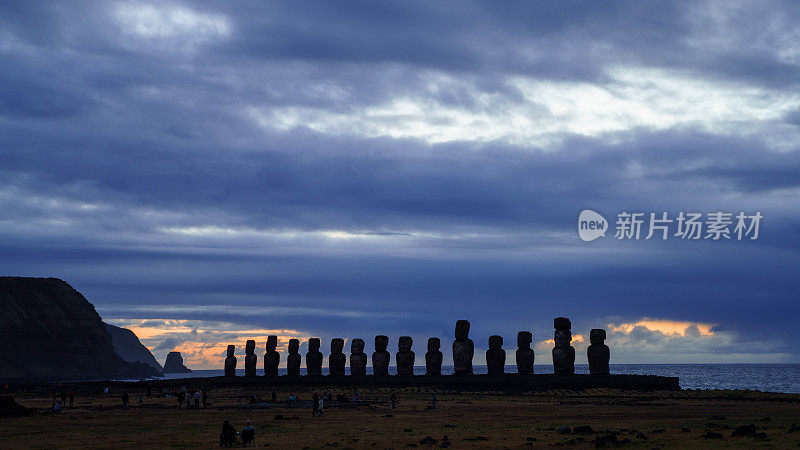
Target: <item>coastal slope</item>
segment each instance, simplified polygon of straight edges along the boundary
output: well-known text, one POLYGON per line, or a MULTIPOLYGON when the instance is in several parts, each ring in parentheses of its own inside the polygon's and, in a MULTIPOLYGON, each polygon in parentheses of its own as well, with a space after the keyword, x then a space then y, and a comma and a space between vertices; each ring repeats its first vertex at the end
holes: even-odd
POLYGON ((149 365, 159 371, 163 371, 162 367, 157 361, 150 351, 143 345, 133 331, 106 323, 104 323, 106 330, 111 336, 112 340, 112 344, 117 354, 124 360, 128 362, 140 362, 149 365))
POLYGON ((0 277, 0 380, 67 380, 123 378, 137 378, 161 375, 157 369, 140 362, 126 362, 115 352, 111 337, 93 305, 81 294, 64 281, 53 278, 0 277))

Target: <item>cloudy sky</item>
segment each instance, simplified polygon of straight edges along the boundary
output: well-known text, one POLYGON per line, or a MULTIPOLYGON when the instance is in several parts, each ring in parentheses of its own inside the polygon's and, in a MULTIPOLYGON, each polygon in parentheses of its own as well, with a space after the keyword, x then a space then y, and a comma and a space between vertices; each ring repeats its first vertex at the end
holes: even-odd
POLYGON ((580 364, 590 328, 607 328, 613 362, 800 362, 800 276, 800 4, 787 2, 740 2, 714 2, 393 2, 12 2, 0 7, 0 273, 12 275, 61 277, 85 295, 107 322, 132 328, 160 360, 173 348, 182 351, 190 368, 221 368, 224 345, 255 337, 262 352, 266 335, 322 339, 326 355, 331 337, 364 337, 370 353, 375 334, 389 334, 394 352, 398 335, 412 335, 419 361, 429 336, 440 336, 447 356, 456 319, 470 319, 479 363, 490 334, 503 334, 511 357, 519 330, 533 330, 538 363, 549 363, 553 316, 570 316, 580 364), (588 244, 577 237, 577 216, 585 208, 604 214, 612 226, 620 212, 762 214, 758 239, 680 239, 614 239, 614 230, 588 244))

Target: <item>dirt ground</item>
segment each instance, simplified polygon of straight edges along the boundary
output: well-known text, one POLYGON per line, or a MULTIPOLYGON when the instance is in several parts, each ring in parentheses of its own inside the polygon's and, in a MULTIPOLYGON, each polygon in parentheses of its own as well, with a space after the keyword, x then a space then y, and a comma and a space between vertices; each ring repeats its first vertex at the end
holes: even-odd
MULTIPOLYGON (((39 447, 218 447, 222 420, 229 419, 238 430, 250 419, 256 429, 256 445, 278 448, 357 448, 470 447, 503 448, 562 446, 583 448, 624 446, 654 448, 690 447, 695 448, 765 447, 790 448, 800 447, 800 425, 791 426, 800 422, 800 395, 734 391, 694 391, 639 393, 606 390, 537 392, 508 394, 499 392, 461 392, 407 389, 359 389, 359 404, 327 401, 324 417, 311 417, 312 388, 293 392, 300 400, 288 402, 289 390, 278 391, 278 403, 249 404, 251 393, 270 399, 269 390, 224 389, 210 392, 208 409, 178 410, 176 398, 145 398, 139 403, 139 393, 132 392, 130 409, 122 409, 120 392, 77 395, 74 409, 66 408, 60 415, 43 412, 52 405, 52 397, 38 393, 14 393, 17 403, 40 411, 29 417, 0 418, 0 448, 39 447), (743 430, 743 436, 732 436, 738 427, 751 424, 756 427, 743 430), (392 408, 390 398, 392 391, 398 396, 396 408, 392 408), (437 399, 436 410, 430 402, 434 393, 437 399)), ((331 397, 344 394, 352 400, 353 390, 329 390, 331 397)))

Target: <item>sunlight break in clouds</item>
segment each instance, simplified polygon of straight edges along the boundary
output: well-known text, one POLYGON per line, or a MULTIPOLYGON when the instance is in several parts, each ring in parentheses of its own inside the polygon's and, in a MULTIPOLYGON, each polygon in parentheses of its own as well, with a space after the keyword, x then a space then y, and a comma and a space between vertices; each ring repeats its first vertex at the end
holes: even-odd
POLYGON ((500 94, 483 92, 470 82, 440 73, 430 73, 424 91, 415 96, 398 97, 379 105, 368 105, 345 113, 309 106, 250 106, 249 113, 261 126, 287 131, 299 126, 327 134, 420 139, 431 144, 454 141, 502 141, 510 144, 549 147, 559 143, 566 133, 617 141, 620 133, 640 129, 659 130, 687 126, 714 133, 724 132, 745 135, 759 131, 766 122, 780 119, 788 112, 800 107, 800 95, 738 83, 701 79, 689 73, 655 68, 617 66, 606 69, 607 82, 599 83, 548 80, 519 76, 507 76, 504 84, 523 95, 523 100, 508 98, 500 94), (447 104, 437 101, 437 94, 448 91, 471 92, 469 106, 447 104))
POLYGON ((196 44, 216 38, 224 38, 229 36, 231 32, 231 26, 229 21, 225 16, 218 14, 206 14, 173 4, 147 4, 121 3, 116 6, 115 16, 125 31, 146 39, 171 39, 184 44, 196 44))
MULTIPOLYGON (((245 354, 244 342, 251 339, 256 341, 256 353, 261 361, 265 350, 267 335, 278 335, 278 351, 286 355, 289 339, 296 338, 304 342, 310 337, 296 330, 278 329, 256 329, 228 322, 189 320, 153 319, 111 319, 106 322, 129 329, 135 333, 140 340, 154 355, 159 362, 163 363, 169 351, 180 351, 186 366, 192 369, 219 369, 224 358, 229 344, 237 345, 236 355, 245 354)), ((280 363, 285 368, 285 356, 280 363)))

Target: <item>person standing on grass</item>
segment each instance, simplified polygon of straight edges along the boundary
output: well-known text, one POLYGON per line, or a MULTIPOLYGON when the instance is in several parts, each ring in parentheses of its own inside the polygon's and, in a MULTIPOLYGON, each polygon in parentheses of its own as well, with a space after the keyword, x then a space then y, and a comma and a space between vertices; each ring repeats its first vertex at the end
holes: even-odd
POLYGON ((201 396, 202 401, 203 409, 206 409, 207 407, 207 397, 208 399, 207 391, 205 390, 203 390, 201 396))
POLYGON ((178 403, 178 409, 181 409, 185 395, 185 393, 181 391, 178 391, 176 394, 177 399, 178 403))
POLYGON ((436 403, 437 399, 436 394, 432 394, 431 400, 432 404, 432 409, 435 410, 436 410, 436 403))
POLYGON ((396 408, 397 398, 397 397, 394 391, 393 390, 390 397, 392 410, 396 408))
POLYGON ((127 391, 123 391, 122 400, 124 410, 129 408, 129 399, 130 399, 129 395, 127 391))
POLYGON ((72 408, 73 408, 74 400, 75 395, 74 390, 70 389, 68 396, 69 398, 69 407, 72 408))
POLYGON ((194 405, 195 409, 199 409, 201 397, 202 395, 199 389, 195 392, 194 397, 194 405))
POLYGON ((319 406, 320 396, 318 391, 314 391, 312 398, 312 417, 316 416, 317 414, 318 408, 319 406))

